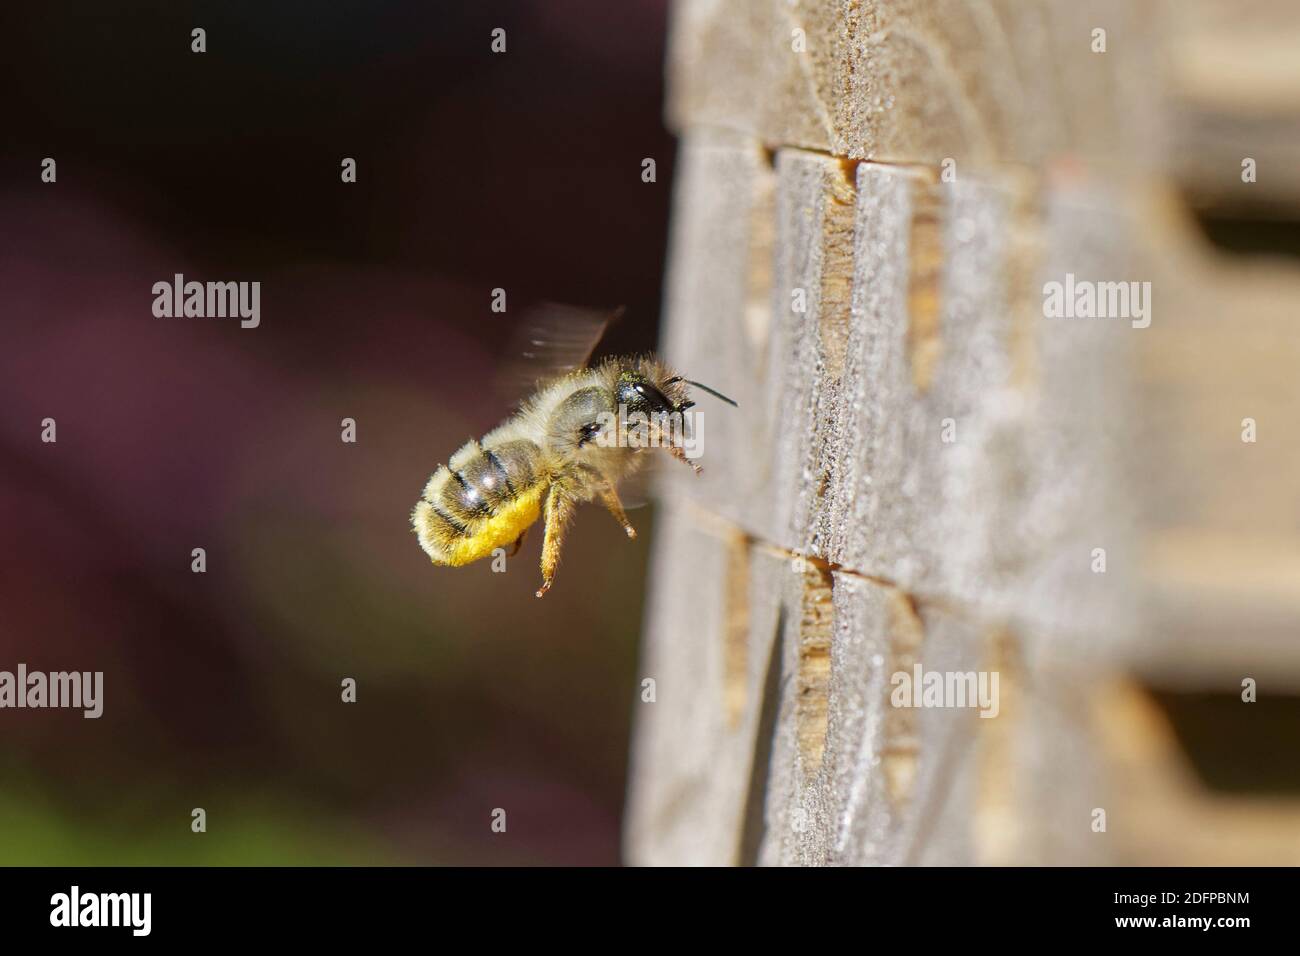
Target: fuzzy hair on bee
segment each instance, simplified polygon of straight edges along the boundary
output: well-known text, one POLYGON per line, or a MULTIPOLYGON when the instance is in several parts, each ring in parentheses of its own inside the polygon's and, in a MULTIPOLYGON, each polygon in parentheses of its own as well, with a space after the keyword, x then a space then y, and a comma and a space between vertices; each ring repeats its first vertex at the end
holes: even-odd
POLYGON ((636 536, 620 501, 617 487, 659 447, 699 472, 682 447, 663 433, 662 422, 694 405, 687 394, 689 382, 652 355, 608 359, 592 367, 576 369, 542 385, 510 418, 478 440, 468 441, 431 475, 410 517, 420 545, 435 565, 462 566, 508 546, 517 553, 529 528, 540 519, 544 521, 539 598, 552 587, 566 528, 577 505, 598 499, 632 539, 636 536), (629 416, 649 433, 650 442, 627 441, 627 435, 609 434, 610 430, 626 429, 629 416))

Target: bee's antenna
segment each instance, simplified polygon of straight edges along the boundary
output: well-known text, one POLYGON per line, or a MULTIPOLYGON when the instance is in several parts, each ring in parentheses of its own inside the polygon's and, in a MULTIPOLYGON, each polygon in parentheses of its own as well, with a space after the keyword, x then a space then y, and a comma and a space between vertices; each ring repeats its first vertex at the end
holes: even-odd
POLYGON ((675 382, 683 381, 710 394, 732 406, 738 408, 738 403, 728 397, 713 389, 698 382, 687 380, 679 376, 675 376, 667 381, 665 384, 671 384, 675 382))

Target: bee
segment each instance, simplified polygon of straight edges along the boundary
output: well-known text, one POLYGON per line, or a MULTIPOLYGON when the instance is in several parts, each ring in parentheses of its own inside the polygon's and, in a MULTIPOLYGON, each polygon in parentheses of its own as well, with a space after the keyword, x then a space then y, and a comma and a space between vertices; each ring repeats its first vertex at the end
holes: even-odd
POLYGON ((543 597, 553 584, 566 528, 578 504, 599 499, 631 539, 637 537, 618 496, 618 485, 638 469, 653 450, 659 447, 700 474, 701 470, 663 425, 695 405, 687 393, 692 385, 735 406, 733 401, 705 386, 687 380, 652 355, 608 359, 586 368, 594 338, 574 368, 542 384, 515 414, 480 439, 470 439, 430 476, 410 517, 418 542, 434 564, 456 567, 474 562, 510 545, 509 556, 518 552, 531 525, 544 519, 544 537, 540 563, 542 582, 535 596, 543 597), (642 430, 638 438, 609 433, 636 427, 642 430))

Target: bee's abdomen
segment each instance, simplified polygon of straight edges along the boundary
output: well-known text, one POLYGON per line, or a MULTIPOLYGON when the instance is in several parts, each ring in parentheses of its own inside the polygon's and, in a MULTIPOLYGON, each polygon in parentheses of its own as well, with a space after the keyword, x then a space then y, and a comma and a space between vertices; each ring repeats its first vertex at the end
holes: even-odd
POLYGON ((476 441, 469 442, 453 455, 447 468, 449 479, 443 483, 441 502, 450 513, 468 523, 495 515, 499 509, 530 488, 535 480, 533 461, 538 453, 537 445, 525 440, 515 440, 486 448, 476 441))
POLYGON ((517 439, 485 447, 480 447, 477 462, 480 474, 506 497, 512 497, 523 492, 534 484, 537 479, 534 463, 540 454, 540 449, 533 442, 523 439, 517 439))
POLYGON ((533 464, 540 450, 530 441, 517 439, 485 448, 476 441, 469 442, 454 454, 447 465, 440 466, 429 480, 412 516, 421 546, 438 563, 463 563, 515 539, 522 500, 528 498, 528 508, 535 506, 537 477, 533 464))

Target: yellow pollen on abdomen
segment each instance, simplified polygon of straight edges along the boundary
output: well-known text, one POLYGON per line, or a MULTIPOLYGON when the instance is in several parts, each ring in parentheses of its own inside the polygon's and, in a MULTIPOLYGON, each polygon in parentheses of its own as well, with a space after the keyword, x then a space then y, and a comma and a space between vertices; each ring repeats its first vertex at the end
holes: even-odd
POLYGON ((538 483, 521 494, 491 517, 483 520, 472 528, 469 535, 454 539, 447 548, 446 561, 434 561, 451 566, 461 566, 473 562, 489 555, 497 548, 510 546, 523 531, 537 521, 541 513, 541 498, 546 489, 544 484, 538 483))

